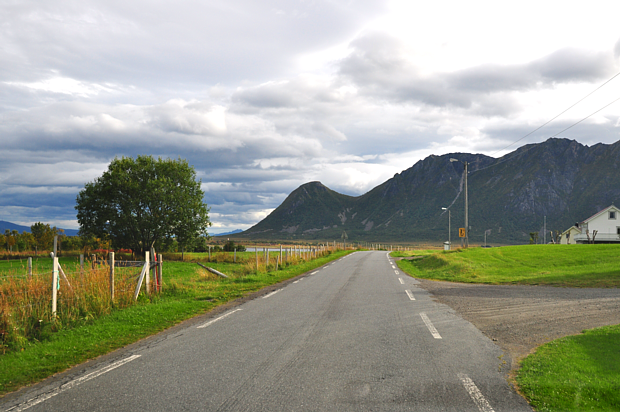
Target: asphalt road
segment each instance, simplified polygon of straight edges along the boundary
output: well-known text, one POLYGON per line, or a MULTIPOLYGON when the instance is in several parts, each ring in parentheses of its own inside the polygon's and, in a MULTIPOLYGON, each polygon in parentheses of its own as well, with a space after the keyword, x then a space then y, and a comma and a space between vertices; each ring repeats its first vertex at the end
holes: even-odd
POLYGON ((470 323, 458 316, 447 306, 433 301, 425 290, 417 287, 417 281, 400 272, 385 252, 357 252, 299 278, 280 289, 184 327, 133 347, 63 379, 53 379, 0 403, 0 410, 29 411, 330 411, 532 411, 527 403, 510 387, 505 378, 507 365, 503 352, 470 323))

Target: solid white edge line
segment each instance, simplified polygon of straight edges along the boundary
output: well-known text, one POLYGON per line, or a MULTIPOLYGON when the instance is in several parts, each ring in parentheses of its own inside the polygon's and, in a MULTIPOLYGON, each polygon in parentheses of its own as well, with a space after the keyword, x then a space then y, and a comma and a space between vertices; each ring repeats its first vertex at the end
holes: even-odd
POLYGON ((480 412, 494 412, 493 408, 490 405, 486 399, 472 380, 465 374, 459 372, 458 376, 467 391, 474 402, 477 406, 480 412))
POLYGON ((226 317, 238 311, 243 310, 240 308, 238 308, 223 315, 217 318, 207 322, 197 327, 198 328, 204 328, 226 317))
POLYGON ((316 272, 312 272, 311 275, 313 275, 319 272, 320 271, 314 271, 316 272))
POLYGON ((437 339, 442 339, 442 338, 428 317, 425 312, 421 312, 420 315, 422 319, 434 338, 437 339))
POLYGON ((404 282, 402 278, 399 278, 399 282, 402 284, 404 284, 404 282))
POLYGON ((411 291, 410 290, 406 290, 406 292, 411 301, 415 300, 415 298, 411 291))
POLYGON ((90 373, 77 379, 71 381, 58 387, 51 392, 42 395, 36 398, 30 399, 26 403, 10 409, 6 411, 18 412, 26 410, 55 396, 65 391, 97 377, 140 357, 142 355, 132 355, 130 357, 120 360, 98 370, 90 373))
POLYGON ((270 297, 274 295, 283 289, 279 289, 277 290, 276 290, 262 297, 263 299, 266 298, 270 297))

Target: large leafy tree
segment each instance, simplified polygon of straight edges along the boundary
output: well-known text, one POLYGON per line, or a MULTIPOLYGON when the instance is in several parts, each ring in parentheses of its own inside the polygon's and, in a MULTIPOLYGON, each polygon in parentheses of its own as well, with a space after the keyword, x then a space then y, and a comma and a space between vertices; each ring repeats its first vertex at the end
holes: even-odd
POLYGON ((111 239, 113 247, 131 249, 142 254, 158 243, 174 238, 190 246, 201 236, 207 236, 207 229, 211 224, 208 214, 209 210, 203 201, 204 193, 200 188, 201 182, 196 180, 195 170, 185 160, 155 159, 151 156, 139 156, 135 158, 115 158, 110 164, 107 171, 93 182, 86 184, 84 189, 78 194, 76 208, 81 235, 111 239))

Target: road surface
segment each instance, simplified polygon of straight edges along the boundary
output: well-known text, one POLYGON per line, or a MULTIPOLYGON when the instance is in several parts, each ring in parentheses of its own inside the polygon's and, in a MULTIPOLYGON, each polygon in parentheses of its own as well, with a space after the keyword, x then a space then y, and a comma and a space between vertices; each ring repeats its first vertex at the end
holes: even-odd
POLYGON ((433 301, 425 290, 418 288, 416 280, 400 272, 386 252, 357 252, 309 273, 279 289, 210 317, 206 316, 188 326, 133 347, 79 372, 45 382, 0 403, 0 410, 29 411, 270 411, 532 411, 525 400, 515 393, 505 379, 507 365, 503 352, 470 323, 458 316, 449 307, 433 301))

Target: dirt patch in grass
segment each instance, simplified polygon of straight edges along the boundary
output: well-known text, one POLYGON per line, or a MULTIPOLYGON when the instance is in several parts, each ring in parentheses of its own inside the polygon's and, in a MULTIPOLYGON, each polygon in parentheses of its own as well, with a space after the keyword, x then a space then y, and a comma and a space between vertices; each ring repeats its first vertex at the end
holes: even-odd
POLYGON ((560 287, 466 284, 418 279, 422 287, 433 295, 435 300, 449 306, 465 319, 473 324, 487 336, 498 344, 511 357, 513 370, 518 367, 518 361, 530 353, 541 344, 565 336, 579 334, 584 330, 602 326, 620 324, 620 288, 564 288, 560 287))

